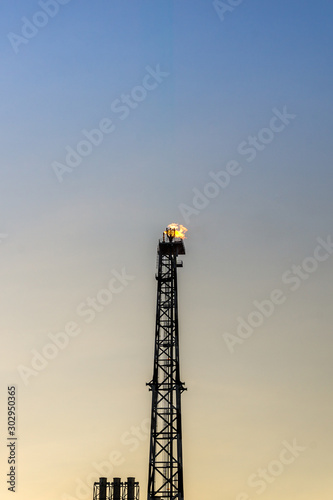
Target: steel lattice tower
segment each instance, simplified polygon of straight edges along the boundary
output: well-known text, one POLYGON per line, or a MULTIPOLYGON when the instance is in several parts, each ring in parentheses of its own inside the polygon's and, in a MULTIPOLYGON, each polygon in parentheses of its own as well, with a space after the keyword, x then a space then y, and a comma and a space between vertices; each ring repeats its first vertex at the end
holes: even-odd
POLYGON ((184 500, 182 441, 181 410, 181 394, 185 390, 184 383, 180 381, 179 341, 178 322, 177 285, 177 268, 182 266, 182 262, 177 260, 177 256, 185 254, 185 249, 182 239, 176 237, 177 232, 173 229, 168 228, 163 235, 163 241, 159 241, 158 250, 157 295, 155 343, 153 377, 151 382, 147 384, 152 392, 150 447, 148 485, 148 500, 165 499, 184 500))

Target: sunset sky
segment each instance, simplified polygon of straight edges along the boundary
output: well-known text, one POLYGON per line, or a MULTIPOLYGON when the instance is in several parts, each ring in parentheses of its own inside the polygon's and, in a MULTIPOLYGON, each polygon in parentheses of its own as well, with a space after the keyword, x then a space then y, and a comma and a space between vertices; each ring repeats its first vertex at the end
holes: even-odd
POLYGON ((100 476, 135 477, 141 484, 141 500, 147 499, 148 437, 151 397, 146 384, 152 378, 156 289, 156 246, 166 226, 174 221, 188 227, 184 268, 179 270, 179 297, 181 377, 189 390, 182 395, 185 500, 332 500, 333 436, 332 432, 333 324, 332 126, 333 119, 332 2, 235 0, 215 1, 98 0, 3 0, 0 7, 1 95, 0 260, 1 290, 1 395, 0 498, 6 500, 92 500, 93 482, 100 476), (7 387, 16 385, 16 493, 8 492, 7 387))

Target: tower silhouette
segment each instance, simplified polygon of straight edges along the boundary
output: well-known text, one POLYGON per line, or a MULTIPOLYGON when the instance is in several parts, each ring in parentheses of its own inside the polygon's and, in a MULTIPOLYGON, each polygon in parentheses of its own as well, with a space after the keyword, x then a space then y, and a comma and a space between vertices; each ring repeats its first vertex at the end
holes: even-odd
POLYGON ((178 237, 178 232, 170 225, 163 234, 163 239, 158 245, 157 294, 155 340, 153 375, 152 381, 147 384, 152 394, 148 489, 148 500, 166 499, 179 500, 184 500, 182 439, 181 404, 181 394, 185 390, 184 383, 180 381, 179 339, 178 318, 177 269, 183 265, 182 261, 178 261, 178 255, 185 255, 185 249, 182 237, 178 237))

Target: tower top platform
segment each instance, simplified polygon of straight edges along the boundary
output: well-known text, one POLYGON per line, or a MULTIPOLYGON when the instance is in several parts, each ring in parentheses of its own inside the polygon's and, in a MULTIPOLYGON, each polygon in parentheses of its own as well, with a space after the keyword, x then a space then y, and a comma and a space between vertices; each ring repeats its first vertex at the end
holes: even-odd
POLYGON ((159 251, 161 254, 172 255, 185 255, 185 248, 183 240, 181 239, 175 238, 177 239, 173 239, 170 241, 159 241, 159 251))

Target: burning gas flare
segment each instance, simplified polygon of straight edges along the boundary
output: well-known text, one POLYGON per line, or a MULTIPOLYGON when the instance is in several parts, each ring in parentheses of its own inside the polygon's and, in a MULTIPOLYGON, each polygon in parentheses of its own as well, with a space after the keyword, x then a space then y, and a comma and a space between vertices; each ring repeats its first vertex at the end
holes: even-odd
POLYGON ((169 237, 175 238, 184 239, 186 238, 185 233, 187 232, 187 228, 179 224, 174 223, 170 224, 169 224, 164 232, 164 234, 168 236, 169 237))

